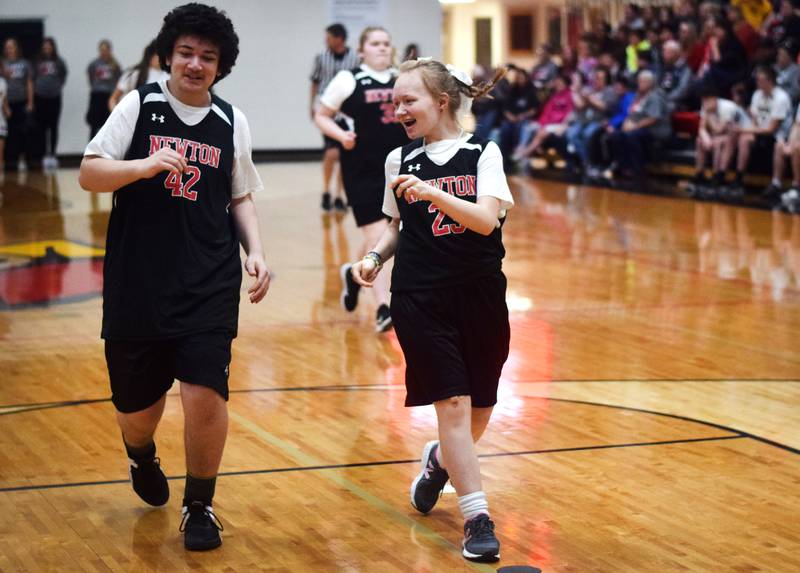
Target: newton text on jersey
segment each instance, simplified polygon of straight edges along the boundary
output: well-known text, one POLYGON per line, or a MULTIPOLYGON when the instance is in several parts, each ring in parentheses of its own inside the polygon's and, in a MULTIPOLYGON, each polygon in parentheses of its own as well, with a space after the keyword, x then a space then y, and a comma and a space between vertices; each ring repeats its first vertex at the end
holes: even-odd
MULTIPOLYGON (((460 175, 458 176, 450 176, 427 180, 424 183, 455 196, 461 197, 472 196, 476 195, 476 175, 460 175)), ((406 198, 411 203, 416 202, 417 199, 406 198)))
POLYGON ((150 135, 150 144, 149 155, 152 155, 164 147, 170 147, 191 162, 198 162, 203 165, 207 165, 215 168, 219 167, 221 152, 219 148, 206 144, 186 139, 168 136, 150 135))

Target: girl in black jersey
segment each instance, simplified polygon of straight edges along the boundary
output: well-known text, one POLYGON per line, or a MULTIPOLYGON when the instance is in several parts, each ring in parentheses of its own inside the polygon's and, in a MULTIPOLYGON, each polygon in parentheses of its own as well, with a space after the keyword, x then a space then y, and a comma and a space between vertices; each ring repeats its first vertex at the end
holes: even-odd
MULTIPOLYGON (((324 134, 340 142, 343 148, 340 156, 342 175, 346 194, 357 224, 364 234, 365 244, 362 252, 375 243, 387 228, 387 219, 382 210, 384 179, 384 161, 389 151, 408 141, 401 126, 395 120, 391 98, 396 72, 392 67, 392 51, 391 38, 384 28, 368 27, 361 34, 358 50, 364 62, 357 69, 338 72, 320 98, 320 106, 314 119, 324 134), (341 112, 352 120, 353 130, 344 130, 334 120, 337 112, 341 112)), ((377 279, 373 292, 378 309, 376 315, 376 331, 381 332, 391 328, 391 315, 389 310, 388 275, 377 279)), ((342 304, 347 311, 355 311, 360 286, 352 280, 350 265, 346 263, 341 270, 343 283, 342 304)))
POLYGON ((458 112, 468 110, 473 97, 485 95, 497 80, 476 87, 465 73, 431 60, 402 63, 393 94, 395 114, 413 142, 391 152, 385 162, 386 186, 383 210, 392 220, 372 251, 352 266, 352 275, 360 286, 372 286, 380 275, 382 263, 394 255, 391 310, 395 329, 406 359, 407 406, 435 404, 440 440, 427 443, 422 453, 422 471, 411 484, 411 504, 423 514, 433 509, 448 478, 454 484, 465 523, 462 555, 470 560, 489 561, 499 559, 499 545, 482 488, 479 465, 473 444, 482 436, 497 398, 498 380, 509 349, 509 323, 505 299, 506 281, 500 267, 504 253, 501 232, 506 210, 514 205, 502 167, 502 157, 496 144, 464 132, 458 122, 458 112))
POLYGON ((249 127, 243 113, 209 91, 212 85, 229 74, 238 56, 238 37, 228 16, 212 7, 194 3, 175 8, 165 18, 156 42, 162 67, 171 73, 170 79, 141 86, 124 97, 87 148, 80 170, 80 184, 91 192, 114 192, 104 260, 103 314, 102 332, 114 406, 130 464, 130 476, 134 491, 146 502, 157 507, 169 501, 169 487, 157 456, 154 435, 165 408, 167 391, 178 378, 184 414, 186 473, 181 526, 186 550, 209 550, 221 545, 221 525, 211 506, 228 428, 228 382, 232 339, 236 337, 242 272, 240 244, 248 255, 243 268, 256 279, 248 291, 251 303, 262 301, 270 284, 263 253, 256 210, 251 194, 263 188, 251 160, 249 127))

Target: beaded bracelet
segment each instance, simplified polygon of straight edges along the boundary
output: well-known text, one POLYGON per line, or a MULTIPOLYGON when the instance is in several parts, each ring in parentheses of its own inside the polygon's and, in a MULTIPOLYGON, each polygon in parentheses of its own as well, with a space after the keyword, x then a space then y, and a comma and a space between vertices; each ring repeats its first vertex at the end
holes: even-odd
POLYGON ((371 260, 377 268, 383 267, 382 258, 378 252, 374 251, 370 251, 362 258, 371 260))

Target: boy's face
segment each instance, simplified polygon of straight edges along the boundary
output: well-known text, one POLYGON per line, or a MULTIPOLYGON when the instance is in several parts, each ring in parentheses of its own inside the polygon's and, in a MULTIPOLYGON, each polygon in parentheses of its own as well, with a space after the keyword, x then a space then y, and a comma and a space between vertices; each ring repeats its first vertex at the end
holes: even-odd
POLYGON ((177 37, 174 46, 173 51, 167 62, 170 67, 171 76, 177 89, 188 95, 206 94, 218 75, 220 51, 217 45, 199 37, 187 35, 177 37))
POLYGON ((702 104, 703 110, 708 113, 712 113, 716 111, 717 105, 717 97, 713 96, 704 96, 702 99, 702 104))
POLYGON ((768 93, 772 87, 772 82, 770 77, 766 73, 762 72, 758 72, 756 75, 756 84, 758 89, 768 93))

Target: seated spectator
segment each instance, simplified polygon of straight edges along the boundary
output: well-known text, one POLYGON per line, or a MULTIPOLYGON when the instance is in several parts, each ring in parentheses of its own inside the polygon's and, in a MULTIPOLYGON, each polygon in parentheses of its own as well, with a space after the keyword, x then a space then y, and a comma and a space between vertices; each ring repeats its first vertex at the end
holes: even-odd
POLYGON ((638 60, 637 69, 638 71, 634 74, 630 74, 631 79, 634 80, 637 75, 642 71, 647 70, 653 73, 654 76, 658 77, 658 64, 653 57, 654 54, 652 50, 648 49, 649 50, 640 50, 637 54, 637 62, 638 60))
POLYGON ((712 26, 713 32, 709 39, 706 61, 701 69, 701 78, 704 83, 710 83, 717 86, 724 93, 728 93, 731 86, 745 77, 747 72, 746 61, 746 54, 741 44, 734 34, 729 21, 721 15, 707 20, 708 25, 712 26))
POLYGON ((615 107, 618 96, 610 81, 610 76, 608 70, 602 67, 597 67, 592 76, 592 80, 589 86, 582 86, 578 74, 572 84, 573 106, 573 119, 566 131, 565 137, 569 156, 579 158, 580 166, 587 170, 594 168, 589 152, 615 107))
POLYGON ((640 30, 644 28, 645 24, 643 17, 641 15, 642 8, 635 4, 629 3, 624 6, 624 24, 629 29, 633 29, 640 30))
POLYGON ((674 10, 677 19, 681 22, 685 22, 689 21, 693 22, 698 20, 697 6, 694 0, 677 0, 674 10))
POLYGON ((598 66, 604 68, 608 71, 610 79, 617 77, 621 70, 620 62, 616 60, 611 52, 601 52, 598 57, 598 66))
POLYGON ((756 81, 757 89, 752 97, 749 109, 749 114, 752 121, 752 126, 738 129, 738 151, 736 177, 733 188, 740 194, 744 192, 743 181, 743 175, 748 165, 752 149, 755 146, 764 151, 765 155, 772 156, 776 139, 784 140, 787 130, 785 125, 792 108, 791 101, 787 93, 775 85, 775 73, 773 69, 763 65, 756 70, 756 81))
POLYGON ((500 147, 507 167, 511 167, 509 160, 514 149, 519 143, 521 130, 538 111, 538 102, 534 87, 525 71, 516 67, 510 68, 507 74, 506 88, 501 92, 500 99, 501 120, 500 129, 500 147))
POLYGON ((520 143, 511 158, 515 161, 520 161, 532 156, 543 142, 551 135, 562 136, 566 130, 566 120, 573 108, 573 102, 569 79, 563 74, 559 74, 553 81, 553 93, 543 106, 542 111, 537 121, 528 123, 520 137, 520 143))
POLYGON ((663 46, 666 42, 671 41, 677 41, 676 33, 672 26, 665 24, 661 24, 659 28, 658 37, 659 44, 663 46))
POLYGON ((590 35, 584 34, 578 42, 577 49, 577 70, 586 78, 590 77, 598 62, 594 55, 594 44, 590 35))
POLYGON ((730 4, 741 9, 743 16, 750 25, 756 30, 760 30, 767 17, 772 13, 773 9, 772 3, 768 0, 731 0, 730 4))
POLYGON ((648 150, 656 143, 666 140, 671 134, 669 114, 665 100, 656 86, 655 78, 652 72, 644 70, 637 77, 637 91, 621 130, 614 132, 611 139, 611 148, 617 171, 630 176, 637 182, 643 182, 648 150))
POLYGON ((781 0, 777 11, 771 15, 767 17, 762 26, 761 35, 772 40, 773 44, 777 45, 785 39, 786 26, 793 16, 793 8, 791 0, 781 0))
POLYGON ((695 173, 691 182, 690 191, 699 192, 699 188, 711 185, 717 188, 721 188, 725 181, 725 174, 731 162, 739 128, 746 127, 749 123, 746 112, 733 101, 721 98, 716 88, 710 85, 705 85, 700 88, 701 105, 699 130, 696 142, 696 154, 695 173), (704 175, 709 154, 711 157, 713 180, 709 181, 704 175))
POLYGON ((595 179, 600 178, 602 173, 613 160, 610 143, 615 133, 621 130, 636 95, 635 91, 631 89, 626 74, 621 73, 614 77, 613 88, 616 98, 614 104, 609 112, 609 119, 603 122, 603 127, 598 136, 587 149, 588 163, 586 169, 586 174, 589 179, 595 179))
POLYGON ((670 113, 687 108, 692 78, 692 73, 682 56, 680 46, 675 40, 670 40, 662 46, 662 56, 663 64, 660 70, 658 85, 666 98, 670 113))
MULTIPOLYGON (((504 80, 500 80, 490 92, 490 97, 476 98, 473 102, 471 111, 475 119, 475 128, 474 132, 476 136, 482 139, 491 139, 493 135, 493 131, 499 126, 499 120, 501 112, 501 103, 502 98, 501 93, 504 80)), ((476 65, 472 73, 473 80, 477 85, 485 81, 491 81, 492 77, 488 70, 482 66, 476 65)))
POLYGON ((784 22, 784 35, 782 39, 793 39, 796 41, 800 36, 800 0, 791 0, 790 5, 791 3, 792 13, 784 22))
POLYGON ((796 63, 798 54, 798 46, 797 41, 790 39, 785 39, 778 47, 774 68, 776 73, 776 85, 788 93, 791 99, 793 104, 797 104, 800 97, 800 66, 796 63))
POLYGON ((678 37, 684 57, 693 74, 697 74, 703 62, 706 50, 706 43, 698 38, 697 25, 692 21, 685 21, 680 24, 678 37))
POLYGON ((661 28, 661 26, 666 27, 674 32, 677 28, 678 23, 675 15, 672 8, 668 6, 661 6, 658 10, 658 24, 661 28))
POLYGON ((722 7, 720 3, 715 0, 706 0, 701 2, 698 8, 698 18, 700 21, 704 21, 710 18, 724 17, 722 13, 722 7))
POLYGON ((546 99, 549 94, 547 92, 552 81, 557 75, 559 70, 558 66, 553 60, 550 46, 546 44, 541 44, 537 49, 535 55, 535 63, 531 71, 531 80, 536 90, 539 101, 546 99))
POLYGON ((793 122, 785 134, 780 131, 776 139, 773 156, 773 170, 771 184, 762 192, 762 196, 769 198, 782 193, 782 178, 785 168, 785 158, 790 156, 792 167, 792 182, 789 191, 797 193, 800 188, 800 152, 800 106, 793 118, 793 122))
POLYGON ((641 29, 631 29, 628 33, 628 43, 626 49, 626 69, 629 75, 634 75, 639 69, 639 51, 648 51, 653 48, 645 38, 641 29))
POLYGON ((736 37, 742 45, 749 61, 753 58, 758 47, 759 41, 759 34, 753 27, 744 17, 741 7, 734 5, 728 5, 726 9, 726 16, 736 37))
POLYGON ((662 64, 660 49, 661 44, 659 38, 659 29, 656 27, 648 27, 646 30, 646 38, 651 47, 649 51, 652 63, 652 67, 650 69, 654 71, 657 76, 662 64))
MULTIPOLYGON (((605 52, 612 53, 618 50, 617 42, 613 34, 611 25, 606 21, 596 20, 592 32, 595 42, 595 48, 599 55, 605 52)), ((599 60, 597 64, 601 65, 599 60)))
POLYGON ((777 173, 779 177, 783 172, 785 160, 785 156, 790 156, 792 169, 792 182, 790 187, 786 192, 781 195, 781 202, 783 207, 791 213, 796 213, 800 212, 800 107, 798 107, 791 130, 786 142, 782 142, 776 145, 773 178, 777 173))

